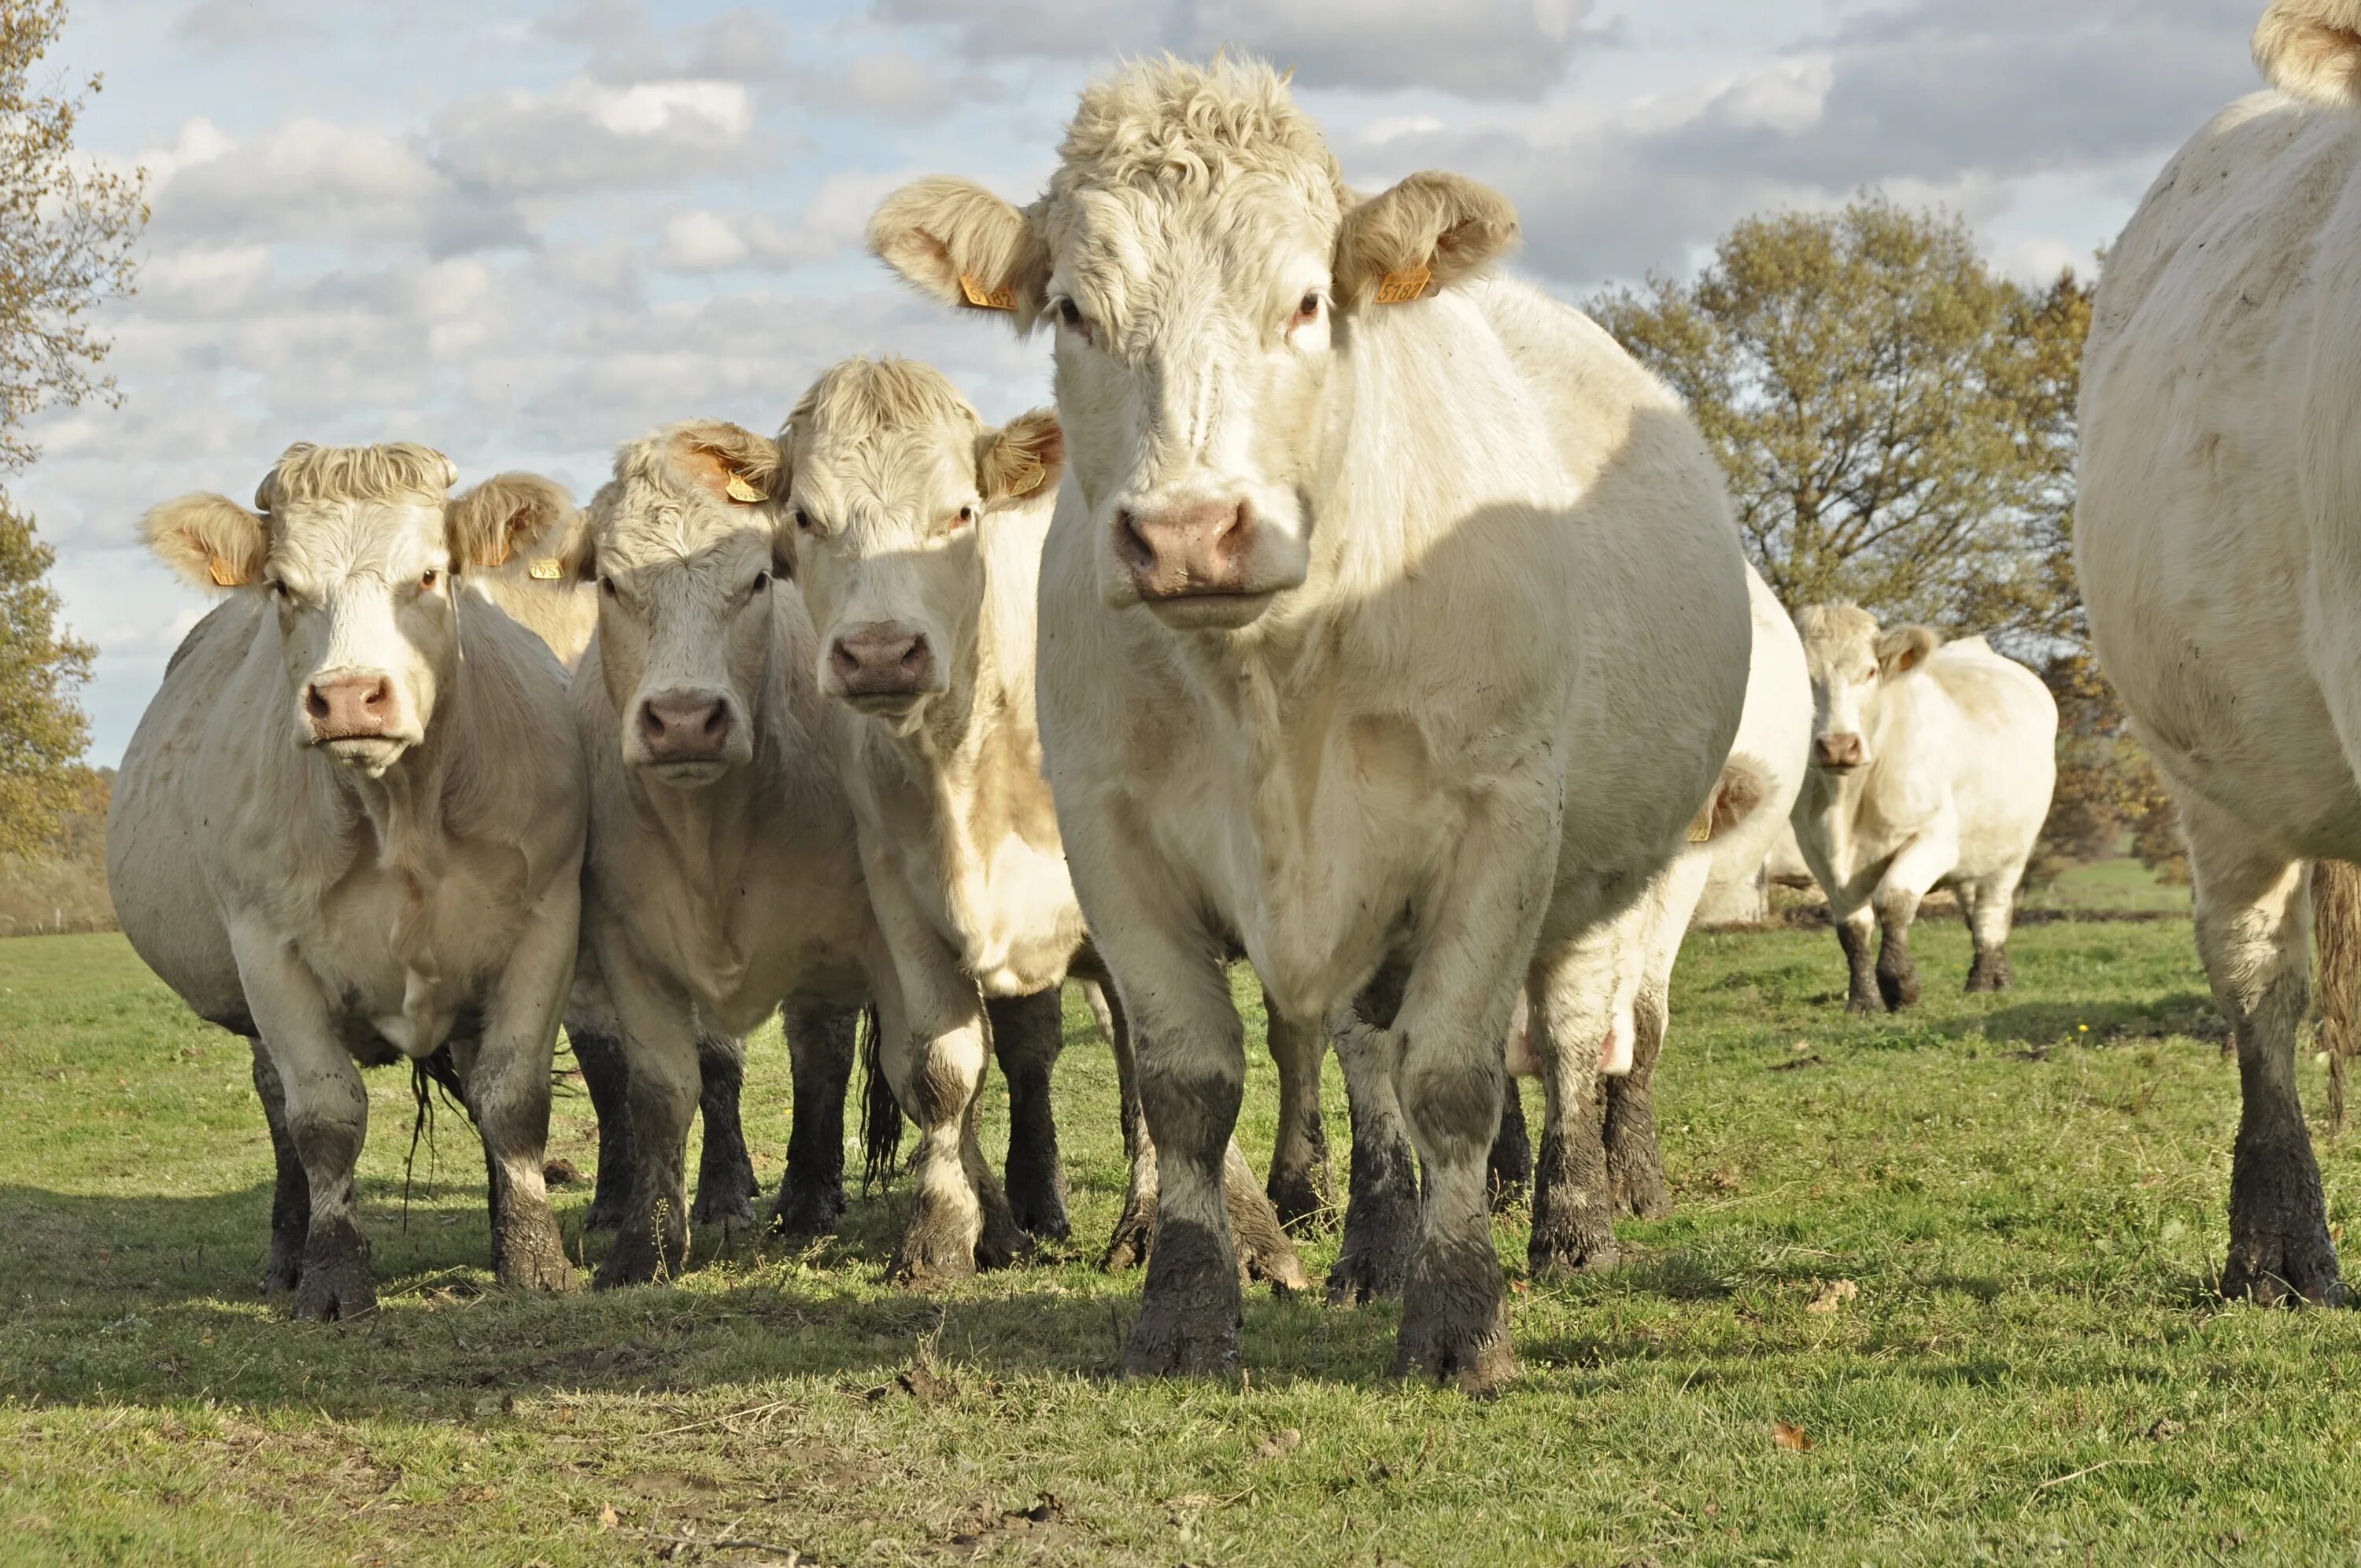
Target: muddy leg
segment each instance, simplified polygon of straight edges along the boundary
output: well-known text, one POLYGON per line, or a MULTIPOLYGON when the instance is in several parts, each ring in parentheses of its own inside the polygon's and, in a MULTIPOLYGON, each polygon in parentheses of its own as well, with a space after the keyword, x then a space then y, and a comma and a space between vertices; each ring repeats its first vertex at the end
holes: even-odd
POLYGON ((789 1000, 782 1020, 789 1048, 793 1081, 790 1133, 785 1170, 769 1223, 774 1233, 795 1241, 833 1234, 846 1207, 843 1179, 846 1099, 857 1049, 860 1010, 789 1000))
POLYGON ((2233 1027, 2242 1084, 2242 1115, 2235 1146, 2230 1201, 2230 1249, 2221 1285, 2224 1295, 2275 1303, 2297 1299, 2333 1306, 2346 1298, 2327 1226, 2322 1184, 2300 1101, 2296 1074, 2296 1034, 2309 1003, 2309 909, 2306 868, 2255 848, 2242 825, 2192 797, 2183 807, 2195 886, 2197 941, 2215 996, 2233 1027))
POLYGON ((613 1245, 598 1268, 593 1284, 601 1288, 647 1283, 674 1275, 687 1263, 689 1238, 685 1147, 701 1090, 697 1044, 687 1004, 634 970, 623 971, 620 955, 601 952, 602 965, 616 1002, 628 1050, 629 1098, 634 1156, 631 1197, 613 1245))
POLYGON ((1278 1069, 1279 1087, 1279 1128, 1266 1191, 1283 1226, 1297 1234, 1315 1234, 1334 1222, 1328 1156, 1321 1107, 1321 1067, 1329 1043, 1320 1024, 1285 1020, 1272 1004, 1266 989, 1264 999, 1269 1052, 1278 1069))
POLYGON ((1909 948, 1909 929, 1916 912, 1918 898, 1914 894, 1881 890, 1876 908, 1880 939, 1875 975, 1880 995, 1888 1012, 1904 1010, 1917 1003, 1920 994, 1919 978, 1909 948))
POLYGON ((1518 1080, 1512 1075, 1504 1079, 1504 1095, 1500 1120, 1488 1160, 1488 1186, 1493 1212, 1508 1211, 1524 1199, 1533 1173, 1532 1152, 1518 1080))
POLYGON ((1664 991, 1653 984, 1643 987, 1636 1003, 1633 1064, 1629 1075, 1604 1080, 1605 1111, 1603 1137, 1610 1200, 1615 1209, 1642 1219, 1656 1220, 1669 1216, 1674 1207, 1663 1167, 1658 1134, 1653 1112, 1653 1074, 1664 1041, 1668 1002, 1664 991))
POLYGON ((309 1225, 309 1200, 307 1180, 289 1127, 284 1093, 279 1077, 259 1040, 250 1037, 253 1082, 264 1108, 274 1154, 276 1168, 271 1217, 271 1241, 260 1288, 266 1295, 295 1290, 309 1225))
POLYGON ((612 1229, 620 1223, 628 1209, 632 1180, 632 1143, 629 1100, 629 1069, 620 1032, 609 1024, 606 1028, 591 1025, 569 1025, 568 1036, 592 1104, 598 1129, 598 1170, 593 1200, 584 1217, 585 1227, 595 1230, 612 1229))
POLYGON ((732 1223, 751 1225, 754 1218, 752 1199, 759 1190, 742 1133, 741 1108, 745 1046, 741 1038, 700 1033, 697 1041, 700 1072, 700 1109, 703 1136, 697 1191, 690 1218, 697 1224, 732 1223))
POLYGON ((1342 1248, 1326 1282, 1331 1304, 1356 1305, 1400 1292, 1418 1245, 1421 1194, 1418 1164, 1388 1057, 1389 1043, 1384 1031, 1398 1010, 1405 970, 1394 965, 1380 974, 1357 1002, 1353 1013, 1364 1026, 1337 1035, 1336 1048, 1346 1086, 1353 1140, 1342 1248))
POLYGON ((1007 1085, 1010 1124, 1005 1189, 1016 1226, 1035 1238, 1062 1239, 1069 1234, 1066 1179, 1060 1159, 1051 1099, 1052 1069, 1063 1047, 1061 990, 1056 986, 1029 996, 986 1000, 995 1054, 1007 1085))
POLYGON ((1848 1011, 1858 1015, 1875 1015, 1886 1011, 1877 981, 1873 946, 1874 916, 1866 906, 1837 921, 1837 934, 1847 962, 1849 977, 1848 1011))
POLYGON ((2015 981, 2006 948, 2019 871, 2012 871, 1991 877, 1961 892, 1961 905, 1973 943, 1973 958, 1966 983, 1967 992, 1995 992, 2010 988, 2015 981))
POLYGON ((491 1217, 493 1266, 498 1282, 510 1288, 561 1289, 572 1283, 573 1276, 549 1203, 544 1176, 551 1098, 550 1042, 537 1040, 538 1027, 501 1029, 500 1037, 488 1037, 474 1052, 466 1070, 467 1098, 486 1155, 491 1217))

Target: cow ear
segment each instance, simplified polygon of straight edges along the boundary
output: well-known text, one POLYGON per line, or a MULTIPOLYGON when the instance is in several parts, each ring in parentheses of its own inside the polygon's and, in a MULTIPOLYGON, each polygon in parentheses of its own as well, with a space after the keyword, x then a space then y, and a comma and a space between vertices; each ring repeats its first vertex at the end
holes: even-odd
POLYGON ((987 504, 1013 504, 1030 500, 1053 491, 1061 478, 1065 457, 1062 431, 1054 410, 1041 409, 1024 413, 997 431, 987 432, 979 440, 980 490, 987 504))
POLYGON ((1337 241, 1334 269, 1334 297, 1344 308, 1401 303, 1430 296, 1476 273, 1511 248, 1520 235, 1514 204, 1498 192, 1460 175, 1442 172, 1414 173, 1384 192, 1352 208, 1344 218, 1337 241))
POLYGON ((1874 651, 1882 674, 1889 677, 1904 674, 1921 666, 1940 644, 1941 636, 1927 626, 1913 624, 1891 628, 1882 632, 1875 641, 1874 651))
POLYGON ((662 454, 668 477, 679 488, 736 506, 757 506, 769 504, 785 492, 787 468, 779 444, 734 423, 719 421, 699 421, 675 425, 666 434, 662 454))
POLYGON ((871 218, 867 240, 873 252, 918 290, 953 308, 1007 313, 1020 333, 1029 331, 1040 315, 1050 270, 1049 249, 1026 213, 971 180, 935 175, 906 185, 886 197, 871 218))
POLYGON ((2361 0, 2277 0, 2267 8, 2253 35, 2252 52, 2257 64, 2273 86, 2292 97, 2327 105, 2350 107, 2361 103, 2361 0))
POLYGON ((465 566, 501 568, 521 556, 530 562, 531 576, 558 580, 569 574, 585 535, 581 516, 566 491, 553 480, 531 473, 512 472, 498 475, 445 503, 446 536, 452 558, 465 566))
POLYGON ((266 520, 218 493, 200 492, 179 498, 150 510, 142 521, 142 532, 151 551, 183 579, 202 588, 216 591, 258 582, 268 557, 269 536, 266 520))

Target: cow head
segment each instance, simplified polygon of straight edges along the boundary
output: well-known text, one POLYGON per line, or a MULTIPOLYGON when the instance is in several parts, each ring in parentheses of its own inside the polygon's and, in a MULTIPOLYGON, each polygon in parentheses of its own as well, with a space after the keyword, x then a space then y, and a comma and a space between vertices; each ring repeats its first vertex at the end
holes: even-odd
POLYGON ((799 582, 819 637, 819 689, 865 713, 902 720, 950 686, 955 670, 971 658, 987 587, 983 561, 996 514, 1053 496, 1063 463, 1062 439, 1054 415, 1036 411, 998 430, 987 430, 946 378, 924 364, 850 359, 829 369, 796 406, 786 437, 793 477, 789 515, 797 535, 799 582))
POLYGON ((1202 68, 1170 60, 1140 63, 1085 91, 1046 194, 1023 212, 971 182, 943 177, 921 181, 890 196, 872 219, 872 247, 909 281, 953 306, 1005 313, 1022 333, 1046 322, 1055 332, 1056 382, 1071 475, 1093 532, 1103 598, 1116 608, 1143 603, 1172 627, 1243 628, 1308 574, 1314 523, 1309 499, 1323 440, 1323 394, 1357 323, 1370 312, 1407 308, 1478 270, 1514 241, 1517 219, 1505 198, 1457 175, 1422 173, 1367 201, 1348 192, 1315 125, 1294 105, 1283 78, 1258 62, 1224 59, 1202 68))
POLYGON ((1881 630, 1874 618, 1850 603, 1806 607, 1795 618, 1803 642, 1815 707, 1810 765, 1821 773, 1841 776, 1872 763, 1889 694, 1898 683, 1913 677, 1940 643, 1940 635, 1922 625, 1906 625, 1881 630))
POLYGON ((578 569, 599 592, 598 646, 604 683, 620 718, 623 762, 671 784, 692 787, 708 783, 753 757, 752 719, 776 639, 771 592, 776 576, 793 576, 793 543, 780 532, 774 500, 785 486, 781 455, 774 443, 732 423, 698 422, 675 425, 619 450, 613 477, 587 508, 587 537, 578 569))
POLYGON ((456 473, 444 454, 412 443, 341 448, 300 444, 290 447, 259 485, 253 511, 219 494, 195 493, 151 510, 143 524, 149 547, 184 577, 201 587, 268 595, 275 614, 288 677, 290 728, 295 742, 376 777, 424 739, 460 655, 456 579, 467 568, 495 566, 565 536, 577 520, 565 491, 535 475, 503 475, 453 500, 445 496, 456 473))
POLYGON ((2255 60, 2271 84, 2292 97, 2346 109, 2361 103, 2361 0, 2274 0, 2258 22, 2251 42, 2255 60))

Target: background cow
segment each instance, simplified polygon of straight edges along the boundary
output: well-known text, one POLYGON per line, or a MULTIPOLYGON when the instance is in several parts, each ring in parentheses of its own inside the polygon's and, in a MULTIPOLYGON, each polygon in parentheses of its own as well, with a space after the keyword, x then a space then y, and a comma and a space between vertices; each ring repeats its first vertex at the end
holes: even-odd
MULTIPOLYGON (((2354 544, 2361 488, 2361 5, 2352 0, 2279 0, 2261 18, 2254 52, 2275 88, 2225 108, 2166 166, 2108 258, 2085 355, 2075 557, 2100 660, 2180 799, 2195 887, 2196 945, 2235 1039, 2244 1095, 2232 1175, 2226 1294, 2335 1302, 2345 1295, 2296 1082, 2296 1034, 2308 1008, 2306 877, 2361 856, 2361 557, 2354 544)), ((2348 895, 2341 947, 2354 948, 2348 895)))
POLYGON ((266 1289, 293 1289, 297 1317, 347 1318, 376 1304, 353 1186, 368 1107, 357 1064, 429 1063, 458 1088, 487 1150, 495 1269, 502 1284, 557 1288, 569 1274, 543 1184, 553 1049, 575 959, 585 811, 580 752, 566 723, 563 669, 533 635, 458 585, 467 569, 541 545, 574 521, 573 508, 548 482, 507 476, 446 501, 456 472, 443 454, 412 444, 340 448, 295 444, 263 478, 253 512, 217 494, 194 494, 154 509, 143 524, 150 548, 186 580, 231 596, 186 638, 126 751, 108 821, 108 873, 122 927, 141 956, 201 1016, 249 1039, 278 1167, 266 1289))
POLYGON ((792 569, 793 542, 778 531, 779 453, 772 442, 735 425, 711 422, 679 424, 620 448, 612 477, 588 507, 580 571, 598 587, 598 631, 573 680, 574 708, 590 771, 592 832, 585 881, 584 927, 623 1025, 635 1163, 629 1211, 596 1279, 602 1287, 645 1281, 682 1262, 687 1241, 684 1148, 700 1090, 696 1024, 744 1035, 785 1003, 797 1109, 780 1214, 788 1230, 827 1229, 840 1201, 841 1114, 851 1042, 813 1022, 876 1002, 888 1029, 898 1024, 898 1004, 861 875, 851 820, 828 751, 825 711, 814 679, 817 642, 798 595, 776 582, 792 569))
MULTIPOLYGON (((593 955, 579 956, 564 1027, 598 1116, 599 1142, 594 1196, 584 1221, 593 1230, 619 1225, 628 1206, 632 1160, 627 1064, 612 1003, 593 955)), ((742 1134, 740 1103, 743 1075, 744 1041, 699 1031, 700 1109, 705 1129, 692 1223, 753 1222, 752 1200, 759 1190, 742 1134)), ((577 558, 563 552, 519 556, 470 575, 467 584, 541 637, 570 672, 577 667, 597 628, 598 590, 579 576, 577 558)), ((784 1181, 773 1222, 783 1229, 796 1228, 791 1213, 791 1186, 784 1181)), ((830 1015, 809 1025, 836 1031, 850 1040, 855 1015, 830 1015)))
MULTIPOLYGON (((833 730, 840 775, 853 808, 871 897, 896 968, 912 1036, 885 1041, 884 1060, 897 1095, 922 1128, 916 1207, 897 1269, 911 1277, 953 1275, 1007 1257, 1006 1219, 1037 1236, 1066 1234, 1065 1187, 1049 1106, 1050 1069, 1063 1039, 1059 989, 1086 940, 1043 773, 1034 703, 1035 604, 1041 550, 1065 457, 1056 418, 1040 411, 990 431, 940 373, 914 361, 849 359, 826 371, 794 408, 786 433, 800 585, 819 635, 818 685, 837 706, 833 730), (965 1162, 987 1036, 1008 1080, 1011 1124, 1005 1198, 965 1162)), ((1295 1286, 1304 1277, 1274 1212, 1233 1147, 1229 1202, 1253 1272, 1295 1286)), ((1156 1193, 1154 1149, 1132 1136, 1134 1180, 1110 1257, 1145 1249, 1156 1193)), ((1115 1016, 1109 1032, 1120 1057, 1128 1058, 1127 1028, 1115 1016)))
POLYGON ((2005 948, 2017 888, 2048 809, 2055 776, 2056 703, 2038 677, 1975 638, 1945 643, 1926 626, 1881 629, 1871 615, 1850 604, 1808 606, 1795 614, 1809 670, 1814 707, 1809 773, 1792 817, 1799 848, 1826 894, 1850 970, 1849 1007, 1858 1013, 1903 1009, 1918 1000, 1919 981, 1908 947, 1908 930, 1925 894, 1940 885, 1955 888, 1974 944, 1968 991, 1999 990, 2012 982, 2005 948), (1879 935, 1872 971, 1872 920, 1879 935))
POLYGON ((1070 465, 1043 560, 1039 685, 1047 762, 1077 891, 1136 1029, 1143 1102, 1162 1164, 1160 1229, 1125 1364, 1143 1373, 1216 1368, 1236 1358, 1240 1299, 1221 1182, 1244 1070, 1223 955, 1242 947, 1287 1014, 1335 1021, 1397 1090, 1422 1163, 1420 1245, 1404 1291, 1399 1365, 1489 1387, 1512 1366, 1485 1173, 1503 1096, 1502 1042, 1528 961, 1543 1039, 1597 1053, 1614 1005, 1613 931, 1682 845, 1727 759, 1744 695, 1750 640, 1743 565, 1716 466, 1675 400, 1587 320, 1532 290, 1482 277, 1517 231, 1504 199, 1457 176, 1421 174, 1367 201, 1349 192, 1318 131, 1268 66, 1235 60, 1139 64, 1085 90, 1045 197, 1023 212, 970 182, 929 179, 889 197, 871 225, 874 248, 935 298, 1056 326, 1056 383, 1070 465))

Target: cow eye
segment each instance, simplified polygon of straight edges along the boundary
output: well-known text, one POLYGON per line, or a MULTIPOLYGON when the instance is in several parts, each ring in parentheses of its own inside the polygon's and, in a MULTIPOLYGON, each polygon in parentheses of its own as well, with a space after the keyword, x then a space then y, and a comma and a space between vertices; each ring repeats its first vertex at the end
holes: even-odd
POLYGON ((772 581, 772 576, 768 570, 757 572, 751 585, 751 591, 758 595, 768 588, 772 581))
POLYGON ((793 517, 794 524, 799 532, 810 532, 812 526, 810 517, 805 510, 799 507, 794 510, 793 517))
POLYGON ((419 587, 422 592, 433 592, 440 581, 440 572, 431 568, 423 573, 419 579, 419 587))
POLYGON ((1076 302, 1071 298, 1060 300, 1059 310, 1060 320, 1065 325, 1078 330, 1083 325, 1083 317, 1076 302))
POLYGON ((288 600, 291 596, 289 587, 283 580, 273 578, 269 581, 269 588, 273 597, 283 602, 288 600))
POLYGON ((1320 294, 1315 291, 1306 292, 1299 302, 1295 318, 1296 323, 1301 324, 1317 318, 1321 302, 1320 294))
POLYGON ((609 598, 619 598, 619 590, 613 576, 602 574, 598 580, 602 593, 609 598))
POLYGON ((965 526, 972 523, 975 519, 975 510, 972 504, 961 506, 955 519, 954 526, 965 526))

